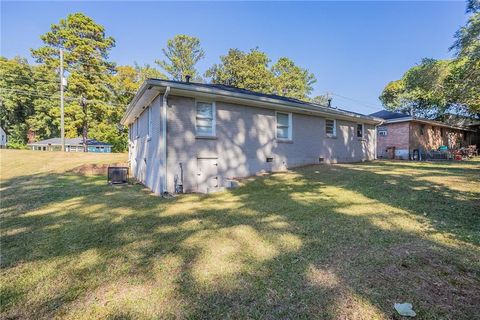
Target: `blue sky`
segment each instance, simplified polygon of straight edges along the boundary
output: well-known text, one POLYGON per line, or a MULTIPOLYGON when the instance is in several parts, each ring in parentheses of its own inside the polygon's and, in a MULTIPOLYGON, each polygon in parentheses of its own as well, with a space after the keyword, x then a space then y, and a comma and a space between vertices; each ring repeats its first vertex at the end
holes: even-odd
POLYGON ((116 46, 111 52, 111 59, 119 64, 146 63, 153 64, 155 59, 162 57, 161 49, 165 46, 167 40, 177 34, 183 33, 199 37, 207 56, 197 67, 202 73, 231 47, 248 50, 257 46, 275 60, 283 56, 293 59, 297 64, 310 70, 317 78, 313 95, 332 92, 334 105, 367 114, 382 108, 377 98, 388 81, 398 79, 410 67, 417 63, 424 57, 442 59, 452 57, 448 49, 453 41, 453 33, 466 22, 465 2, 235 2, 63 2, 9 2, 1 1, 1 55, 11 58, 16 55, 30 56, 29 48, 41 46, 39 36, 49 30, 50 24, 57 22, 69 13, 84 12, 106 27, 107 34, 116 38, 116 46))

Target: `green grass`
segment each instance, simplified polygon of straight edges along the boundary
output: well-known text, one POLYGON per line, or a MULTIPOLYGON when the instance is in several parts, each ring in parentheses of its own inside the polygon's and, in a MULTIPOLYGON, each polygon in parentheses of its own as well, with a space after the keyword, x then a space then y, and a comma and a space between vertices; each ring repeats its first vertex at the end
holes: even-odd
POLYGON ((125 154, 110 159, 81 154, 63 160, 61 153, 2 152, 1 211, 1 319, 45 318, 86 319, 231 318, 288 319, 292 318, 345 319, 399 319, 393 308, 394 302, 411 302, 420 319, 480 319, 480 164, 479 160, 457 163, 380 162, 326 166, 313 166, 246 180, 240 188, 211 195, 184 195, 167 200, 152 196, 140 185, 108 187, 103 176, 83 176, 62 172, 80 164, 124 160, 125 154), (50 157, 55 157, 55 165, 46 165, 50 157), (39 160, 21 162, 25 157, 39 160))

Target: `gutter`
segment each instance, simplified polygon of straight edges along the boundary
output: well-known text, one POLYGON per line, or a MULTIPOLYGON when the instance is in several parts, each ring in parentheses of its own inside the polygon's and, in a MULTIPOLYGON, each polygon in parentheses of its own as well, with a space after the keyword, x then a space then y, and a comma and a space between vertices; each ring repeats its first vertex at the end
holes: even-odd
POLYGON ((167 151, 167 111, 168 103, 167 99, 170 91, 170 86, 167 86, 165 91, 163 95, 162 114, 162 147, 163 147, 162 151, 163 169, 162 194, 168 193, 167 188, 167 151))

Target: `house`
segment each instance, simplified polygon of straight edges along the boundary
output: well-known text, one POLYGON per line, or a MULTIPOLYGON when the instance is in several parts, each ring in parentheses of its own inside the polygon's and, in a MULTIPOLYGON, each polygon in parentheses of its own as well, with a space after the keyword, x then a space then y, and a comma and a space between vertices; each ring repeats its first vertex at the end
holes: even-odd
POLYGON ((276 171, 308 164, 322 163, 367 161, 375 159, 375 127, 381 120, 372 117, 275 95, 269 95, 224 85, 148 79, 143 84, 129 105, 121 122, 129 128, 129 160, 133 176, 157 194, 179 192, 211 192, 230 186, 232 178, 246 177, 262 172, 276 171))
POLYGON ((375 117, 385 119, 377 129, 377 154, 379 158, 414 159, 425 159, 427 152, 434 150, 438 150, 441 146, 445 146, 451 149, 468 146, 472 141, 474 134, 473 130, 465 127, 460 127, 454 126, 438 121, 419 118, 400 113, 383 110, 369 115, 375 117))
MULTIPOLYGON (((45 151, 61 151, 62 147, 61 140, 60 138, 52 138, 46 140, 30 143, 28 145, 32 150, 45 151)), ((94 139, 87 139, 87 148, 88 152, 103 153, 110 153, 112 145, 107 143, 98 141, 94 139)), ((83 137, 78 137, 76 138, 65 138, 65 151, 70 152, 84 152, 83 143, 83 137)))
POLYGON ((5 148, 6 148, 7 144, 7 135, 5 131, 4 131, 2 127, 0 127, 0 149, 5 148))

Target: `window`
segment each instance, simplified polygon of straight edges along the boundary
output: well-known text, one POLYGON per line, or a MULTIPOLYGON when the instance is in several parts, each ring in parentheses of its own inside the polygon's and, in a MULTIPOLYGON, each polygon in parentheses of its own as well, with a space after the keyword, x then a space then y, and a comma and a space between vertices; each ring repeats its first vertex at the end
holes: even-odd
POLYGON ((379 127, 378 130, 378 135, 381 136, 387 136, 387 128, 385 127, 379 127))
POLYGON ((292 140, 292 114, 290 113, 283 113, 277 112, 276 115, 276 135, 277 139, 284 140, 292 140))
POLYGON ((335 137, 336 135, 336 120, 328 119, 326 119, 326 133, 328 136, 335 137))
POLYGON ((420 135, 424 135, 425 130, 425 126, 426 125, 422 124, 420 126, 420 135))
POLYGON ((147 140, 150 140, 151 139, 152 127, 152 122, 151 111, 151 107, 148 107, 148 127, 147 140))
POLYGON ((135 122, 135 138, 139 138, 139 119, 137 118, 135 122))
POLYGON ((364 127, 363 129, 363 124, 357 124, 357 137, 359 138, 363 138, 364 132, 363 133, 364 127))
POLYGON ((215 136, 215 104, 208 102, 196 102, 196 136, 215 136))

